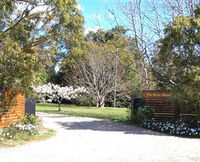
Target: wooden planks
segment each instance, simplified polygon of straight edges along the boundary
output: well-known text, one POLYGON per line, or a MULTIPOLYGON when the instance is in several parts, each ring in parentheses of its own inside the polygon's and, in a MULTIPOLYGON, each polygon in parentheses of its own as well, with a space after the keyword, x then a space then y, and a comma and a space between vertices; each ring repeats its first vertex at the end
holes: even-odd
POLYGON ((149 91, 144 91, 142 92, 142 96, 145 102, 145 104, 150 106, 156 109, 156 113, 153 114, 154 118, 158 120, 166 120, 175 118, 176 114, 176 110, 173 104, 170 100, 170 99, 171 94, 170 91, 152 90, 147 90, 149 91))
POLYGON ((0 127, 7 127, 8 125, 17 123, 21 117, 23 117, 25 113, 25 99, 24 94, 19 94, 17 95, 15 100, 17 101, 16 105, 11 107, 9 111, 2 113, 0 113, 0 127))

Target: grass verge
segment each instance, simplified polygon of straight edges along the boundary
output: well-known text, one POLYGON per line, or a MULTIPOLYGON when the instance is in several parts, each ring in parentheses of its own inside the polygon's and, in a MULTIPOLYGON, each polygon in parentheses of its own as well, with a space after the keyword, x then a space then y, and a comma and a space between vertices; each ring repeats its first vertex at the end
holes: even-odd
POLYGON ((0 141, 0 148, 11 147, 15 147, 15 146, 27 144, 27 143, 32 142, 38 141, 45 140, 53 136, 54 136, 56 131, 52 129, 50 129, 44 128, 40 133, 35 135, 31 136, 27 134, 22 134, 24 135, 19 138, 11 139, 10 139, 2 141, 0 141))

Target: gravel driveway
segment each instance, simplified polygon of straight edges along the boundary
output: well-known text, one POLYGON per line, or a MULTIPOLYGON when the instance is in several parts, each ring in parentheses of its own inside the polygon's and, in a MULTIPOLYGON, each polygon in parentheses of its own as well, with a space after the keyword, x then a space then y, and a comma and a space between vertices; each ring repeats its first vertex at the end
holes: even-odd
POLYGON ((121 124, 98 119, 77 117, 68 117, 61 115, 39 113, 38 115, 42 117, 45 126, 57 130, 56 136, 45 141, 31 143, 13 148, 4 148, 0 149, 0 162, 72 162, 70 161, 77 162, 122 162, 145 161, 184 161, 200 161, 200 139, 177 138, 179 137, 168 136, 128 125, 121 124))

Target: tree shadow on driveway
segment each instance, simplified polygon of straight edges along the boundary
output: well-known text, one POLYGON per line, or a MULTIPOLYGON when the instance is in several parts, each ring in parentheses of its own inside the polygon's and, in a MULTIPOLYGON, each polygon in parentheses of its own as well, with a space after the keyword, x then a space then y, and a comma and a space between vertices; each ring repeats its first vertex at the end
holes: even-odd
POLYGON ((132 134, 149 135, 166 136, 168 135, 162 133, 154 132, 151 131, 146 129, 140 128, 136 126, 126 124, 117 122, 106 121, 102 120, 93 120, 91 121, 86 121, 62 122, 57 122, 57 124, 61 125, 64 129, 71 130, 85 130, 102 131, 120 132, 122 132, 126 134, 132 134))

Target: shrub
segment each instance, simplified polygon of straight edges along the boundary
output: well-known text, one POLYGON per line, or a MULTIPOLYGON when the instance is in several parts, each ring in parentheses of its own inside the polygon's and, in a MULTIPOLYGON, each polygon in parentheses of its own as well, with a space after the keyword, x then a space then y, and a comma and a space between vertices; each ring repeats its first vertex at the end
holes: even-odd
MULTIPOLYGON (((169 121, 155 121, 150 119, 146 119, 142 121, 141 124, 142 127, 146 128, 160 132, 172 135, 185 136, 196 137, 200 137, 200 120, 196 121, 195 125, 197 125, 197 127, 191 127, 191 125, 187 123, 188 122, 183 119, 181 119, 169 121)), ((194 125, 194 120, 193 123, 194 125)))
POLYGON ((149 106, 141 106, 140 108, 139 106, 135 116, 134 122, 139 123, 141 123, 143 120, 148 119, 152 119, 153 117, 153 113, 155 113, 155 109, 149 106))
POLYGON ((40 122, 39 118, 38 117, 38 116, 26 114, 21 120, 22 123, 26 125, 27 124, 38 125, 40 122))
POLYGON ((76 104, 78 106, 90 106, 90 107, 95 105, 92 97, 81 97, 77 99, 76 104))
POLYGON ((193 128, 200 127, 200 124, 198 124, 198 121, 200 121, 200 116, 197 114, 193 115, 189 115, 185 114, 187 115, 181 115, 182 120, 184 120, 184 121, 189 127, 193 128))

